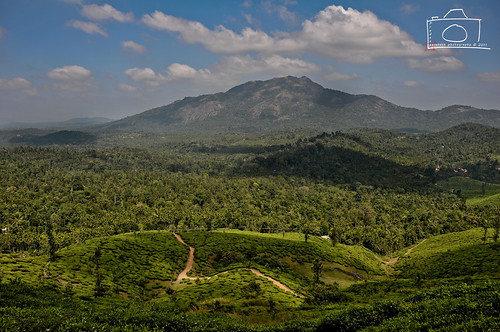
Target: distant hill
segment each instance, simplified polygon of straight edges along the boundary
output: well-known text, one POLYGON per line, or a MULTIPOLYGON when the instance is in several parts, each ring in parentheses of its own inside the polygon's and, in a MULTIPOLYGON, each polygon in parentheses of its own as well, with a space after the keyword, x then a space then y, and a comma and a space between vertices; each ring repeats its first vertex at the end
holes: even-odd
POLYGON ((405 128, 404 131, 439 131, 466 122, 480 123, 500 128, 500 110, 483 110, 468 106, 454 105, 438 111, 426 111, 398 106, 373 95, 354 95, 325 88, 306 77, 299 78, 290 76, 263 81, 251 81, 235 87, 223 93, 190 97, 132 116, 100 126, 98 128, 131 131, 190 131, 194 130, 207 132, 240 131, 254 131, 299 128, 310 129, 327 132, 362 127, 392 129, 405 128))
POLYGON ((36 145, 40 146, 49 145, 76 145, 89 144, 94 143, 96 139, 95 135, 84 132, 78 131, 59 131, 44 135, 18 135, 14 137, 9 140, 10 143, 22 143, 30 145, 36 145))
POLYGON ((386 187, 415 187, 421 185, 427 185, 433 180, 455 176, 466 176, 479 180, 494 183, 500 183, 499 163, 493 156, 500 156, 500 129, 478 124, 465 123, 440 132, 417 135, 412 135, 381 129, 360 129, 344 132, 326 133, 283 146, 265 155, 258 156, 248 162, 242 167, 242 171, 252 174, 286 174, 311 178, 332 180, 337 183, 351 184, 357 182, 368 185, 386 187))
POLYGON ((0 127, 0 129, 6 130, 19 129, 35 128, 42 129, 67 129, 71 128, 74 129, 103 124, 113 121, 113 120, 108 118, 102 117, 85 117, 83 118, 74 118, 69 120, 56 122, 37 122, 33 123, 25 122, 15 122, 4 125, 0 127))

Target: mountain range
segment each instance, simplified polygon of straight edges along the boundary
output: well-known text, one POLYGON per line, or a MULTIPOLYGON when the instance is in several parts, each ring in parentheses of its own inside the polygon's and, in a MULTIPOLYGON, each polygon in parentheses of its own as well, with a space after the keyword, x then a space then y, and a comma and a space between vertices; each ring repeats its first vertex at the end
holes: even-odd
POLYGON ((87 127, 92 126, 104 124, 113 120, 108 118, 102 117, 83 117, 81 118, 74 118, 64 121, 40 122, 13 122, 2 125, 0 125, 0 129, 5 130, 14 130, 34 128, 41 129, 78 129, 87 127))
POLYGON ((217 132, 232 131, 250 131, 290 129, 309 129, 327 132, 362 127, 392 129, 410 131, 438 131, 466 122, 478 123, 500 128, 500 111, 479 109, 470 106, 456 105, 450 106, 437 111, 428 111, 399 106, 373 95, 355 95, 322 87, 308 78, 287 76, 263 81, 252 81, 232 88, 226 92, 187 98, 116 121, 97 126, 101 129, 166 132, 185 131, 217 132))

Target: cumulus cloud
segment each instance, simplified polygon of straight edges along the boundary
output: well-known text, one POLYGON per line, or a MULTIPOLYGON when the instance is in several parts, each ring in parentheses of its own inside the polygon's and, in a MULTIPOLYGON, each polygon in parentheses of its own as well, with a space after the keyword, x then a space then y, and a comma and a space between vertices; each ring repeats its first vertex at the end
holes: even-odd
POLYGON ((143 53, 147 51, 146 47, 133 41, 125 41, 121 43, 121 44, 124 49, 127 50, 133 51, 139 53, 143 53))
POLYGON ((387 21, 379 19, 376 15, 369 11, 360 12, 351 8, 345 9, 341 6, 329 6, 318 14, 313 21, 306 20, 303 24, 303 29, 300 34, 302 39, 307 41, 307 48, 318 54, 348 62, 369 63, 380 57, 403 57, 425 55, 424 48, 413 40, 409 34, 387 21))
POLYGON ((408 59, 407 63, 410 68, 424 70, 422 71, 433 72, 457 71, 465 68, 465 64, 457 58, 449 56, 442 56, 438 57, 427 58, 421 60, 415 59, 408 59))
POLYGON ((493 83, 499 83, 500 81, 500 71, 494 71, 496 72, 492 72, 478 73, 476 76, 477 78, 484 82, 493 83))
POLYGON ((155 29, 179 33, 181 38, 187 43, 193 44, 198 43, 203 45, 207 50, 217 53, 241 53, 254 52, 263 54, 311 53, 347 62, 362 63, 370 63, 381 57, 398 57, 421 56, 426 55, 423 46, 415 42, 408 33, 402 31, 399 27, 379 18, 370 11, 360 12, 351 8, 345 9, 341 6, 332 5, 319 12, 313 20, 305 20, 302 24, 302 30, 291 33, 278 33, 272 36, 262 31, 252 29, 248 27, 237 33, 220 25, 211 30, 199 22, 182 19, 156 11, 150 15, 143 15, 142 22, 155 29))
POLYGON ((46 74, 48 77, 54 80, 63 81, 85 81, 91 79, 92 75, 91 71, 83 67, 76 65, 72 65, 70 66, 66 66, 54 69, 46 74))
POLYGON ((124 72, 131 80, 149 85, 150 86, 158 86, 163 83, 167 82, 167 77, 164 75, 155 73, 154 69, 148 68, 140 68, 134 67, 136 68, 131 68, 124 71, 124 72))
POLYGON ((66 25, 77 29, 85 32, 89 34, 99 34, 103 36, 108 37, 108 34, 102 29, 94 23, 92 22, 86 22, 77 20, 73 20, 68 22, 67 21, 66 25))
POLYGON ((72 65, 53 69, 53 70, 47 72, 47 76, 58 83, 53 84, 55 88, 66 90, 81 91, 89 89, 95 87, 92 83, 93 77, 91 71, 83 67, 76 65, 72 65))
POLYGON ((1 26, 0 27, 0 39, 1 39, 5 36, 6 32, 6 29, 1 26))
POLYGON ((93 5, 84 5, 81 12, 82 16, 95 21, 108 20, 112 19, 123 23, 133 21, 134 17, 132 12, 127 13, 123 13, 109 5, 110 4, 105 4, 101 6, 93 4, 93 5))
POLYGON ((156 29, 180 33, 183 40, 190 44, 201 43, 209 50, 218 53, 242 53, 256 51, 268 51, 275 47, 277 42, 272 37, 261 31, 257 31, 247 27, 239 34, 232 31, 221 25, 217 26, 215 30, 211 30, 207 28, 202 24, 198 22, 185 20, 156 11, 153 14, 144 16, 142 20, 146 25, 156 29))
POLYGON ((124 72, 132 81, 142 83, 152 87, 156 87, 163 84, 180 81, 195 80, 200 83, 223 86, 231 84, 248 75, 270 74, 275 75, 297 75, 321 71, 321 67, 315 64, 299 59, 288 58, 276 55, 260 58, 254 58, 249 55, 242 56, 225 56, 220 59, 218 63, 208 68, 196 69, 185 64, 175 63, 171 64, 167 69, 162 72, 156 72, 150 68, 134 68, 128 69, 124 72))
POLYGON ((118 89, 123 91, 130 92, 136 91, 137 89, 136 87, 125 83, 121 83, 117 85, 117 87, 118 89))
POLYGON ((418 82, 414 81, 404 81, 403 84, 404 86, 409 87, 416 88, 414 87, 419 87, 422 85, 418 82))

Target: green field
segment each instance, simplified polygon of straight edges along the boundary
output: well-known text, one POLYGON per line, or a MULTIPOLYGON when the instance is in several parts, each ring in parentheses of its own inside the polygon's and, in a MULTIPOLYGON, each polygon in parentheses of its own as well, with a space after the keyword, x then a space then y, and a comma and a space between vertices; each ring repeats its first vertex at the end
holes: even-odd
POLYGON ((484 182, 469 178, 456 176, 439 182, 437 186, 442 189, 448 191, 452 191, 459 194, 467 199, 467 204, 471 206, 496 206, 500 205, 500 184, 496 184, 484 182))
POLYGON ((489 229, 487 233, 487 238, 484 242, 484 230, 479 228, 468 231, 441 235, 429 239, 413 249, 409 255, 401 257, 396 265, 397 270, 401 271, 401 276, 407 278, 424 278, 428 279, 473 276, 486 276, 498 277, 500 273, 500 243, 496 242, 492 242, 491 238, 494 233, 494 229, 489 229))

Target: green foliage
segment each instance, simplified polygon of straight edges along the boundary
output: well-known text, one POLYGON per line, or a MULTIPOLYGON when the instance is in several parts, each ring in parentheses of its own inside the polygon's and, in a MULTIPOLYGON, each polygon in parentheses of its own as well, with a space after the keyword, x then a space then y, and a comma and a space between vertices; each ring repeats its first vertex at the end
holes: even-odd
POLYGON ((319 284, 321 282, 321 278, 323 267, 323 265, 321 261, 317 258, 316 257, 313 261, 312 269, 313 275, 313 281, 315 284, 319 284))
POLYGON ((165 232, 151 231, 133 234, 125 234, 104 238, 93 239, 81 244, 67 247, 58 251, 57 258, 48 264, 43 263, 44 257, 27 259, 30 269, 26 270, 21 259, 11 259, 6 255, 2 255, 0 262, 4 273, 9 279, 20 275, 24 280, 32 281, 24 278, 32 276, 36 281, 37 275, 43 282, 56 281, 56 284, 71 284, 72 291, 76 294, 88 296, 93 295, 124 296, 133 298, 148 297, 157 297, 176 278, 178 273, 183 269, 188 252, 188 248, 177 241, 171 233, 165 232), (17 272, 30 271, 30 274, 22 275, 17 272), (155 289, 155 285, 162 286, 155 289))
POLYGON ((426 279, 480 275, 490 275, 492 276, 500 274, 500 244, 492 242, 483 243, 483 234, 482 229, 478 228, 464 232, 446 234, 431 238, 412 250, 411 254, 402 257, 396 265, 396 268, 401 271, 401 276, 408 278, 428 278, 426 279))
MULTIPOLYGON (((0 327, 10 330, 201 330, 271 330, 282 331, 309 330, 403 330, 410 325, 422 330, 456 329, 471 330, 498 326, 498 242, 499 215, 497 200, 498 160, 498 129, 465 124, 441 133, 412 135, 380 130, 357 130, 346 133, 325 134, 286 146, 303 134, 286 132, 264 137, 241 135, 214 137, 204 142, 164 140, 148 134, 122 134, 133 144, 156 144, 157 150, 125 148, 17 148, 0 150, 0 279, 0 327), (189 276, 201 278, 175 282, 186 263, 188 248, 175 239, 171 231, 180 232, 185 241, 195 248, 195 265, 189 276), (306 296, 298 297, 248 270, 254 268, 306 296), (396 253, 401 257, 394 267, 399 279, 392 279, 392 267, 375 255, 396 253), (456 175, 459 168, 466 168, 471 179, 456 175), (287 323, 258 327, 254 324, 287 323), (480 286, 485 277, 493 282, 480 286), (318 237, 329 234, 331 241, 318 237), (406 249, 426 240, 411 250, 406 249)), ((104 144, 112 144, 114 135, 102 134, 104 144)))
POLYGON ((23 136, 19 135, 14 137, 9 140, 10 143, 21 143, 38 146, 49 145, 85 145, 95 143, 97 137, 93 134, 88 133, 86 132, 62 130, 64 131, 59 131, 40 136, 36 135, 25 135, 23 136))
POLYGON ((315 238, 306 243, 297 236, 295 240, 283 239, 280 234, 264 234, 253 232, 194 232, 182 233, 183 239, 196 249, 195 253, 196 273, 208 275, 234 268, 251 266, 256 264, 264 268, 275 271, 281 275, 285 273, 293 273, 295 266, 306 263, 312 264, 315 258, 319 258, 324 261, 334 262, 344 266, 349 266, 368 274, 384 274, 381 263, 373 254, 363 248, 352 246, 339 245, 334 248, 329 244, 327 240, 315 238), (239 257, 239 260, 220 260, 219 257, 228 257, 226 256, 239 257), (287 263, 286 259, 291 259, 291 263, 287 263))

